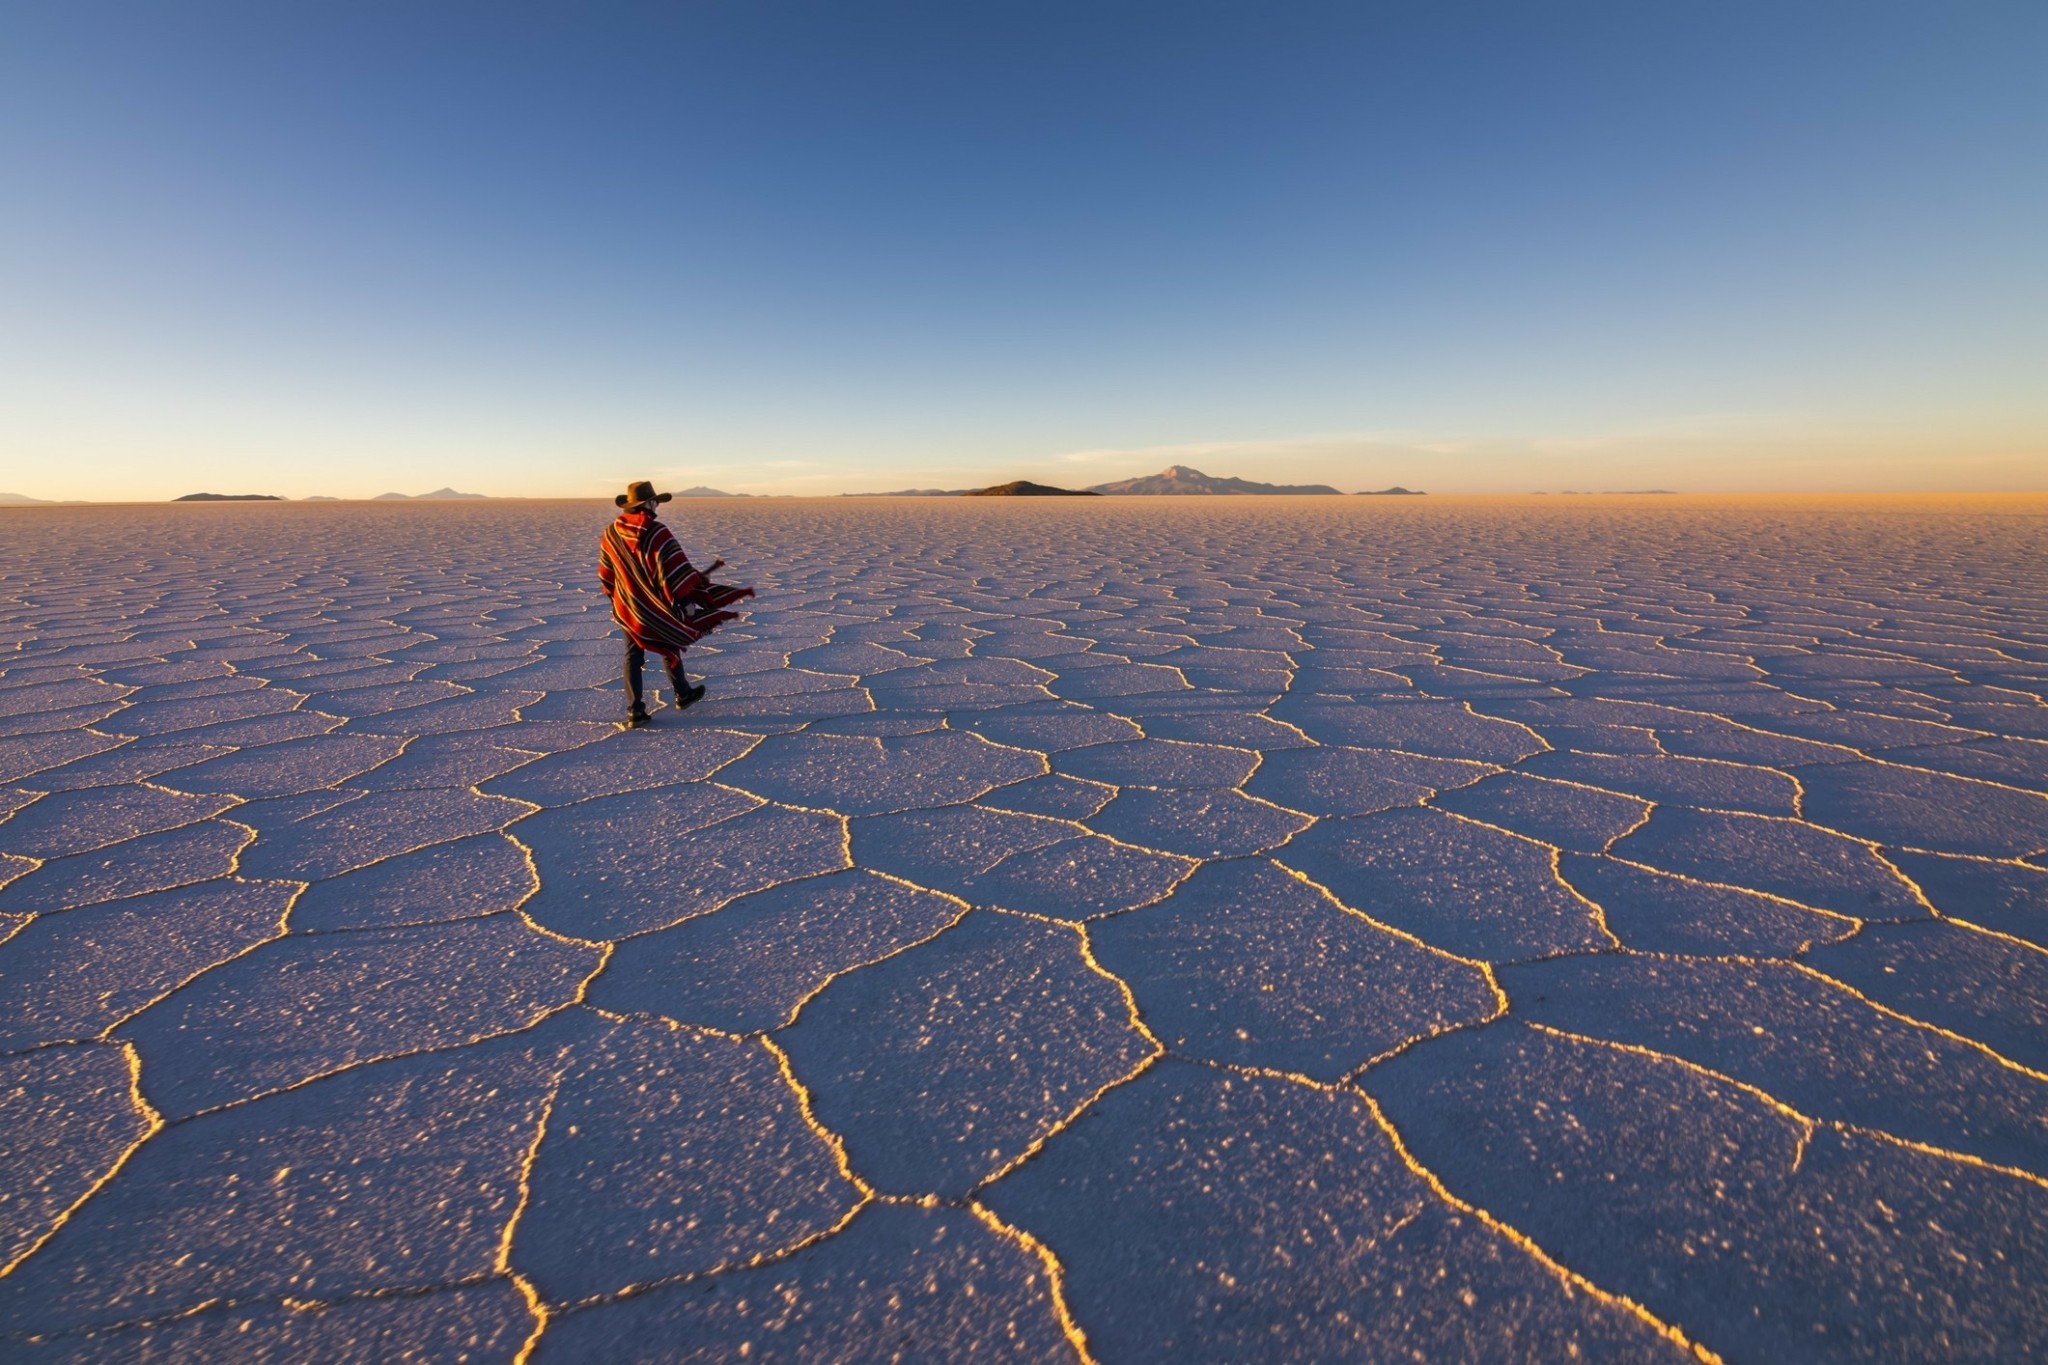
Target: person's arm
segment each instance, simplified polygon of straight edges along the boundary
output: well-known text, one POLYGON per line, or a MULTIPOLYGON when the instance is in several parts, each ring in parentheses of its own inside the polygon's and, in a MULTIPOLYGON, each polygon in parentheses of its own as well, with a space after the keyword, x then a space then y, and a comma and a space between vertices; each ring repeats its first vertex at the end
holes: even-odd
POLYGON ((656 545, 663 582, 672 603, 680 604, 697 596, 705 587, 707 580, 690 562, 672 533, 661 537, 656 545))

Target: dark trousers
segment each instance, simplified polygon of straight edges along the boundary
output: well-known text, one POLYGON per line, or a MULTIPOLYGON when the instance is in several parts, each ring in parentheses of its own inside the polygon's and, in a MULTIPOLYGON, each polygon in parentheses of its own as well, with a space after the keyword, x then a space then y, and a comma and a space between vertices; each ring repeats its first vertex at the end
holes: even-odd
MULTIPOLYGON (((624 680, 629 706, 633 710, 644 710, 642 676, 646 652, 628 638, 625 646, 624 667, 624 680)), ((679 701, 688 684, 679 659, 677 664, 667 669, 674 699, 679 701)))

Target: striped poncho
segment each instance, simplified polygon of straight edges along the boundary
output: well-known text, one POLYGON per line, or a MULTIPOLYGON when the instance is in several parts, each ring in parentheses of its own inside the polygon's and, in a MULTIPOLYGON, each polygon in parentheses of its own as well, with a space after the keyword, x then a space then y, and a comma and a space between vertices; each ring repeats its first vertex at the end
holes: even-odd
POLYGON ((712 629, 738 615, 727 607, 754 594, 752 588, 716 584, 691 564, 672 532, 649 511, 635 509, 622 512, 604 532, 600 546, 599 579, 612 604, 614 615, 632 643, 674 665, 682 651, 712 629))

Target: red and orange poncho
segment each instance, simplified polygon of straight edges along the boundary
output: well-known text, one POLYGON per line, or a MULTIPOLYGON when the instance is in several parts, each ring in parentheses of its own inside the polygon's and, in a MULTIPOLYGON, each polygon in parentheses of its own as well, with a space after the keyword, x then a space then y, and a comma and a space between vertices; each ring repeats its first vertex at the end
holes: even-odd
POLYGON ((631 643, 662 657, 672 668, 683 651, 709 631, 738 615, 728 607, 755 594, 752 588, 717 584, 692 565, 670 529, 648 510, 633 508, 620 513, 602 535, 598 575, 617 619, 631 643))

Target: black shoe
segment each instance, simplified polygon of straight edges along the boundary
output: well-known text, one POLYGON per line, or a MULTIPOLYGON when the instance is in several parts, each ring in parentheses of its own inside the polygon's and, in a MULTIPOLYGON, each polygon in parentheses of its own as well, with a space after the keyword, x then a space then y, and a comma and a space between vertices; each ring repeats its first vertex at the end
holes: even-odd
POLYGON ((651 724, 651 718, 645 710, 637 707, 630 710, 627 717, 623 723, 623 728, 641 728, 651 724))
POLYGON ((675 698, 674 707, 679 710, 687 708, 703 698, 707 690, 705 684, 700 683, 678 691, 675 698))

